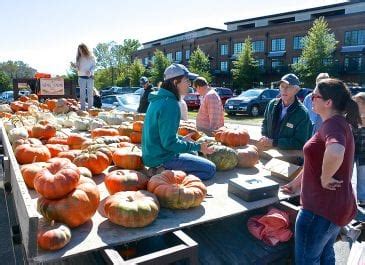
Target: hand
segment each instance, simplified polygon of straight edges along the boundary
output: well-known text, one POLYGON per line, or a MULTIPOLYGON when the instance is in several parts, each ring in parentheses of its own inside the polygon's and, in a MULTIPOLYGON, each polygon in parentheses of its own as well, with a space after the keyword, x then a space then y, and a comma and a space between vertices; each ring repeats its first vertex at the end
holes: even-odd
POLYGON ((260 144, 264 147, 270 148, 273 147, 273 140, 269 138, 264 136, 265 137, 262 137, 259 141, 260 144))
POLYGON ((287 184, 280 187, 280 191, 284 193, 285 194, 295 194, 299 192, 301 188, 301 183, 294 180, 287 184))
POLYGON ((190 142, 194 141, 191 137, 193 136, 195 132, 190 132, 192 133, 189 133, 182 138, 184 141, 190 141, 190 142))
POLYGON ((343 181, 341 181, 337 180, 332 177, 328 179, 324 179, 321 175, 321 184, 324 189, 332 190, 336 190, 342 186, 343 181))
POLYGON ((91 72, 90 71, 86 71, 87 76, 91 76, 91 72))
POLYGON ((212 154, 214 152, 214 148, 210 146, 209 147, 209 143, 202 143, 201 145, 201 149, 200 151, 204 154, 212 154))

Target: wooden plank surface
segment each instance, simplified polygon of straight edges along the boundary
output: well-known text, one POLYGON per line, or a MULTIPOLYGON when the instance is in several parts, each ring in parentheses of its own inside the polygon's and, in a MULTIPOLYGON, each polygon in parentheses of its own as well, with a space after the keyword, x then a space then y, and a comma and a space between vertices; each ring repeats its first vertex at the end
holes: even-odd
MULTIPOLYGON (((259 175, 263 176, 270 173, 263 168, 262 164, 258 164, 256 168, 248 169, 237 169, 226 172, 218 172, 212 180, 205 182, 208 189, 208 195, 200 207, 187 210, 171 210, 162 208, 156 221, 152 224, 144 228, 129 229, 110 223, 103 215, 103 204, 108 194, 103 181, 104 176, 100 175, 94 178, 101 193, 101 203, 97 212, 90 222, 72 230, 72 240, 66 247, 58 251, 52 252, 40 251, 33 261, 42 261, 54 260, 67 257, 81 253, 131 242, 192 226, 216 220, 266 206, 274 203, 279 200, 287 199, 290 197, 279 192, 278 197, 271 198, 254 202, 246 202, 227 192, 229 179, 238 177, 243 178, 248 178, 259 175)), ((30 193, 35 208, 38 195, 33 190, 30 193)), ((278 179, 274 179, 281 184, 286 183, 278 179)))
MULTIPOLYGON (((38 224, 38 214, 34 205, 28 189, 23 179, 17 162, 10 143, 7 136, 5 129, 0 121, 0 131, 2 143, 4 151, 4 155, 7 156, 10 162, 10 167, 7 169, 5 166, 6 171, 10 170, 10 172, 4 172, 4 174, 10 175, 10 181, 12 186, 12 190, 13 196, 16 206, 16 211, 22 235, 22 242, 28 257, 34 257, 37 253, 37 247, 36 240, 38 224)), ((8 176, 5 177, 7 180, 8 176)))

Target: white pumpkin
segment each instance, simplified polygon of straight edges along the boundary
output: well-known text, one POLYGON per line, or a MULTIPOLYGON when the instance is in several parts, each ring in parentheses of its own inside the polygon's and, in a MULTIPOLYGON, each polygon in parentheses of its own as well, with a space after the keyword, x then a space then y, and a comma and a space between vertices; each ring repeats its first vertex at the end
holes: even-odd
POLYGON ((11 130, 15 128, 16 128, 16 127, 13 122, 9 121, 4 121, 3 124, 5 129, 8 134, 10 131, 11 130))
POLYGON ((81 131, 87 131, 89 130, 89 126, 90 122, 88 119, 75 119, 74 122, 74 128, 75 126, 76 130, 81 131))
POLYGON ((19 128, 14 128, 9 131, 8 136, 10 143, 14 143, 17 140, 22 139, 26 139, 28 138, 28 134, 27 130, 23 127, 19 128))
POLYGON ((12 111, 9 105, 7 104, 0 104, 0 112, 5 112, 12 113, 12 111))
POLYGON ((93 119, 90 124, 89 129, 92 130, 96 129, 97 128, 102 128, 102 127, 107 125, 107 124, 104 120, 96 118, 97 119, 93 119))

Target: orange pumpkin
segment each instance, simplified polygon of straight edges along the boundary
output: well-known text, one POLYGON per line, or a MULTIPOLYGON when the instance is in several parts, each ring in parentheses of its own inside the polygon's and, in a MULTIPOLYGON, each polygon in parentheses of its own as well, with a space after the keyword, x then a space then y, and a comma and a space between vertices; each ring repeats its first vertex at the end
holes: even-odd
POLYGON ((51 157, 56 157, 61 152, 67 151, 69 150, 69 146, 68 145, 54 144, 46 144, 46 146, 49 150, 51 154, 51 157))
POLYGON ((92 152, 85 151, 87 152, 83 152, 77 157, 73 160, 73 163, 79 167, 85 167, 89 169, 92 173, 93 175, 97 174, 101 174, 110 164, 110 161, 107 155, 102 152, 98 151, 92 152))
POLYGON ((131 142, 136 144, 140 144, 142 139, 142 133, 140 132, 132 132, 130 136, 131 142))
POLYGON ((48 166, 39 172, 37 174, 34 180, 34 189, 45 198, 50 199, 60 199, 73 190, 74 190, 78 183, 80 177, 80 173, 76 166, 67 160, 59 160, 49 164, 48 166))
POLYGON ((88 168, 84 167, 78 167, 78 169, 80 173, 80 177, 83 176, 83 177, 92 178, 92 174, 90 170, 88 168))
POLYGON ((133 123, 133 131, 138 132, 142 132, 144 123, 143 121, 136 121, 134 122, 133 123))
POLYGON ((29 189, 34 189, 34 178, 35 178, 37 173, 44 169, 45 167, 49 165, 49 163, 45 162, 38 162, 36 163, 35 163, 23 165, 20 168, 21 173, 23 177, 24 181, 29 189))
POLYGON ((150 224, 157 218, 159 210, 159 204, 157 199, 155 195, 149 192, 144 190, 134 191, 119 192, 115 194, 108 197, 105 203, 104 208, 106 215, 110 221, 116 224, 129 228, 144 227, 150 224))
POLYGON ((88 110, 89 115, 94 117, 98 116, 99 112, 101 112, 104 110, 96 108, 92 108, 88 110))
POLYGON ((38 96, 35 94, 30 94, 29 97, 29 99, 38 101, 38 96))
POLYGON ((126 136, 130 137, 130 136, 133 131, 133 125, 131 124, 123 124, 118 127, 118 131, 121 136, 126 136))
POLYGON ((73 150, 66 151, 58 153, 57 157, 62 158, 66 158, 70 160, 71 162, 82 153, 82 150, 77 149, 73 149, 73 150))
POLYGON ((67 139, 67 143, 70 147, 70 149, 81 149, 83 142, 87 140, 88 139, 80 134, 75 133, 71 133, 68 137, 67 139))
POLYGON ((115 143, 125 142, 129 142, 131 141, 129 137, 125 136, 121 136, 119 135, 117 136, 103 136, 95 138, 95 142, 98 143, 108 144, 115 143))
POLYGON ((71 232, 69 228, 65 225, 60 223, 56 223, 53 221, 49 222, 41 218, 38 224, 37 241, 39 247, 45 250, 57 250, 62 248, 70 242, 71 238, 71 232))
POLYGON ((11 113, 5 112, 0 112, 0 118, 11 118, 13 115, 11 113))
MULTIPOLYGON (((222 142, 221 143, 230 147, 244 146, 248 144, 250 137, 247 130, 245 129, 239 128, 241 129, 228 129, 224 130, 220 133, 218 132, 219 137, 218 141, 222 142)), ((217 133, 216 136, 217 138, 217 133)))
POLYGON ((119 133, 117 129, 113 128, 97 128, 91 131, 91 137, 94 138, 100 137, 103 136, 115 136, 119 135, 119 133))
POLYGON ((144 121, 145 117, 145 113, 135 113, 133 116, 133 120, 136 121, 144 121))
POLYGON ((51 137, 51 138, 47 140, 47 144, 55 144, 68 145, 67 138, 63 138, 55 136, 56 137, 51 137))
POLYGON ((193 133, 194 134, 190 137, 195 141, 198 140, 202 135, 196 128, 188 126, 180 126, 178 130, 178 134, 182 136, 185 136, 191 133, 193 133))
POLYGON ((52 111, 56 108, 57 104, 57 101, 59 100, 55 99, 47 99, 45 102, 45 103, 50 111, 52 111))
POLYGON ((93 180, 82 176, 79 181, 75 189, 69 193, 64 198, 57 200, 50 200, 43 197, 38 198, 37 205, 38 210, 46 219, 50 220, 54 220, 58 222, 64 223, 72 228, 79 226, 84 223, 91 219, 95 213, 98 207, 100 200, 100 196, 98 188, 93 180))
POLYGON ((247 146, 241 147, 236 149, 238 156, 238 167, 244 168, 248 168, 253 167, 256 165, 259 160, 259 152, 257 147, 253 145, 245 145, 247 146))
POLYGON ((39 139, 35 138, 29 138, 25 139, 19 139, 14 142, 13 141, 12 147, 14 151, 19 145, 26 144, 31 144, 42 145, 42 143, 39 139))
POLYGON ((113 161, 116 166, 124 169, 137 170, 141 169, 143 167, 142 158, 142 154, 139 149, 138 149, 134 147, 124 147, 126 148, 122 148, 118 149, 113 153, 112 158, 113 161))
POLYGON ((31 144, 24 144, 16 147, 14 152, 17 160, 19 164, 28 164, 36 162, 45 162, 51 158, 51 156, 50 152, 47 147, 43 145, 31 144))
POLYGON ((23 95, 19 97, 19 101, 23 102, 27 102, 29 99, 29 97, 23 95))
POLYGON ((47 140, 55 136, 57 131, 55 126, 54 126, 43 121, 40 122, 32 127, 32 134, 31 132, 32 137, 40 139, 44 139, 47 140))
POLYGON ((122 191, 129 191, 146 190, 148 181, 149 179, 143 174, 137 171, 131 170, 116 170, 111 172, 105 176, 104 181, 106 187, 109 193, 112 195, 115 193, 122 191))
POLYGON ((109 166, 112 162, 112 153, 114 152, 114 148, 107 146, 109 145, 101 144, 94 144, 89 146, 85 149, 89 152, 94 152, 99 151, 105 154, 108 158, 110 162, 109 161, 109 166))
POLYGON ((206 186, 204 184, 198 177, 191 175, 186 175, 184 172, 180 171, 165 170, 160 174, 153 176, 150 180, 148 184, 148 191, 153 192, 158 198, 161 206, 168 208, 175 209, 185 209, 199 206, 205 197, 207 192, 206 186))
POLYGON ((10 107, 13 112, 15 112, 22 111, 23 109, 23 103, 19 101, 14 101, 10 103, 10 107))

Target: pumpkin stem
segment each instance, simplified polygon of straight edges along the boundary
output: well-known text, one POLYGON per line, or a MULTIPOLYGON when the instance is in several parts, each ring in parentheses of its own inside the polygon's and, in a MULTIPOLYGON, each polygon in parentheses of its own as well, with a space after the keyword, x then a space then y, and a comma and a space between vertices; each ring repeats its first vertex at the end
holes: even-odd
POLYGON ((130 195, 128 195, 127 198, 129 202, 132 202, 133 201, 133 197, 130 195))
POLYGON ((52 227, 55 225, 55 221, 53 219, 50 224, 51 228, 52 227))

